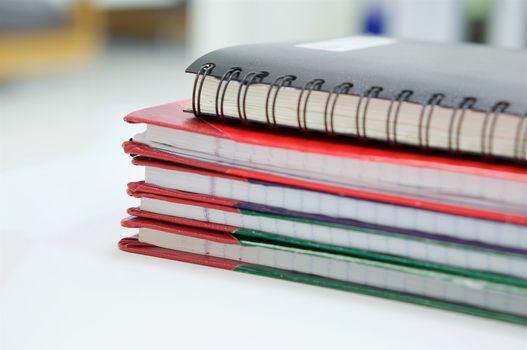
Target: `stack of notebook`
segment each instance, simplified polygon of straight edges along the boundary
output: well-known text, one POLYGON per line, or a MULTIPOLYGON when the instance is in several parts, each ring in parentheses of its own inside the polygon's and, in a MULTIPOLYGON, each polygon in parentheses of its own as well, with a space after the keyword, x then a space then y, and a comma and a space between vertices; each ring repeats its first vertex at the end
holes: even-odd
POLYGON ((527 325, 527 148, 526 52, 504 51, 471 45, 444 45, 396 41, 386 38, 354 37, 315 43, 248 45, 217 50, 198 59, 186 70, 196 76, 191 100, 139 110, 125 117, 126 122, 147 124, 145 132, 124 143, 124 151, 133 156, 132 163, 145 168, 145 180, 128 184, 128 194, 139 199, 140 205, 130 209, 122 225, 139 230, 137 235, 120 241, 121 250, 346 290, 473 314, 527 325))

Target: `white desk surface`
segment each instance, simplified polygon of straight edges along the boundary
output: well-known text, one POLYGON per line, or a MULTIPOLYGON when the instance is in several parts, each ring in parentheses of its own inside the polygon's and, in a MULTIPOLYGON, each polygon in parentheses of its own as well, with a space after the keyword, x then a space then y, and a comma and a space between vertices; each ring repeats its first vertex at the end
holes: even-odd
POLYGON ((116 244, 120 238, 133 233, 120 227, 119 222, 125 215, 125 209, 136 202, 125 194, 125 183, 142 178, 142 169, 132 167, 128 156, 122 153, 120 143, 142 128, 123 124, 121 117, 129 111, 190 96, 190 80, 184 76, 183 54, 179 51, 161 47, 123 48, 112 50, 102 61, 85 71, 27 80, 0 87, 0 141, 1 145, 0 212, 0 349, 79 349, 204 348, 320 348, 328 346, 416 349, 527 349, 527 329, 509 324, 377 298, 120 252, 116 244))

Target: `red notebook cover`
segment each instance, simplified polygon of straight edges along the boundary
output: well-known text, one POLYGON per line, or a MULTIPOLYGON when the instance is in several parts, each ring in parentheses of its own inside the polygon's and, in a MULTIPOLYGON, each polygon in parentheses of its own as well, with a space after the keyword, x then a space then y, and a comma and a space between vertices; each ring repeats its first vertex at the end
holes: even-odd
MULTIPOLYGON (((133 182, 128 184, 127 193, 131 196, 138 198, 149 198, 170 201, 183 204, 194 204, 199 203, 200 206, 218 209, 226 211, 237 212, 233 205, 237 202, 210 196, 192 194, 187 192, 166 189, 156 186, 148 185, 143 182, 133 182)), ((220 232, 227 233, 234 233, 237 229, 237 227, 227 225, 172 216, 145 211, 138 208, 130 208, 126 211, 129 215, 156 220, 160 222, 169 222, 173 224, 182 225, 220 232)))
MULTIPOLYGON (((404 164, 416 167, 433 168, 455 172, 461 172, 522 182, 527 182, 527 169, 510 165, 490 163, 409 152, 356 145, 340 142, 326 137, 322 139, 301 135, 297 132, 269 132, 268 128, 232 125, 213 120, 197 118, 192 114, 184 112, 183 108, 189 102, 183 101, 136 111, 125 117, 126 121, 132 123, 145 123, 228 139, 238 142, 291 149, 303 152, 326 154, 334 156, 367 159, 372 161, 404 164)), ((122 144, 126 153, 138 155, 207 170, 228 175, 335 194, 437 211, 454 214, 526 225, 527 215, 513 214, 478 209, 430 201, 418 200, 408 197, 372 192, 273 175, 262 172, 226 166, 187 158, 167 152, 160 151, 138 142, 129 141, 122 144)))
POLYGON ((273 130, 266 127, 255 125, 242 125, 235 123, 226 123, 213 119, 205 119, 196 117, 191 113, 184 111, 185 106, 189 104, 190 100, 172 103, 139 110, 131 113, 123 119, 128 123, 144 123, 227 139, 242 143, 294 150, 307 153, 324 154, 339 157, 357 158, 389 163, 407 164, 413 166, 439 169, 456 172, 462 172, 523 182, 527 182, 527 168, 523 167, 441 156, 392 149, 385 147, 370 147, 346 142, 334 137, 318 135, 314 137, 308 133, 302 134, 298 130, 290 131, 279 129, 273 130))
MULTIPOLYGON (((206 255, 195 254, 158 247, 150 244, 138 241, 137 236, 122 238, 119 242, 119 248, 124 251, 191 263, 232 270, 240 264, 240 262, 206 255)), ((172 225, 145 218, 140 218, 127 218, 121 221, 122 226, 129 228, 149 228, 197 238, 211 240, 221 243, 234 244, 238 245, 239 241, 230 235, 217 233, 212 231, 204 230, 176 225, 172 225)))

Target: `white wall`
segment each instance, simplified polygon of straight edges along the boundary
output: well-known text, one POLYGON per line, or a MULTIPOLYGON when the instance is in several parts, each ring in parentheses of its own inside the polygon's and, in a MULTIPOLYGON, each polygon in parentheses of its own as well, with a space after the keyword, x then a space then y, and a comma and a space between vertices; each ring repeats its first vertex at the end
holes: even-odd
POLYGON ((357 0, 205 0, 193 0, 188 2, 189 34, 189 57, 197 57, 214 49, 239 44, 270 41, 309 40, 350 35, 358 31, 357 0))

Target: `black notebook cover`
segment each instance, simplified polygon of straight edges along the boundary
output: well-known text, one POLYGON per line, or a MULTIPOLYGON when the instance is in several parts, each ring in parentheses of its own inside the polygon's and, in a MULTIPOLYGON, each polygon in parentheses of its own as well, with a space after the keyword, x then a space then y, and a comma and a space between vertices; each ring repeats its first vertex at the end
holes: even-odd
POLYGON ((383 87, 378 97, 386 99, 395 99, 404 89, 413 91, 409 101, 426 105, 435 94, 444 94, 440 105, 457 109, 466 98, 476 98, 473 109, 490 112, 500 102, 508 104, 505 112, 524 116, 527 112, 527 50, 510 50, 475 44, 446 44, 406 41, 376 37, 351 37, 322 42, 306 43, 279 43, 246 45, 224 48, 209 53, 199 58, 187 68, 187 72, 198 73, 203 64, 214 63, 215 67, 209 74, 220 79, 232 66, 242 68, 239 81, 249 72, 265 71, 269 73, 261 82, 271 84, 279 77, 286 75, 297 76, 290 86, 301 88, 314 79, 321 79, 325 81, 320 90, 329 92, 341 83, 348 82, 354 84, 349 94, 362 95, 372 87, 383 87))

